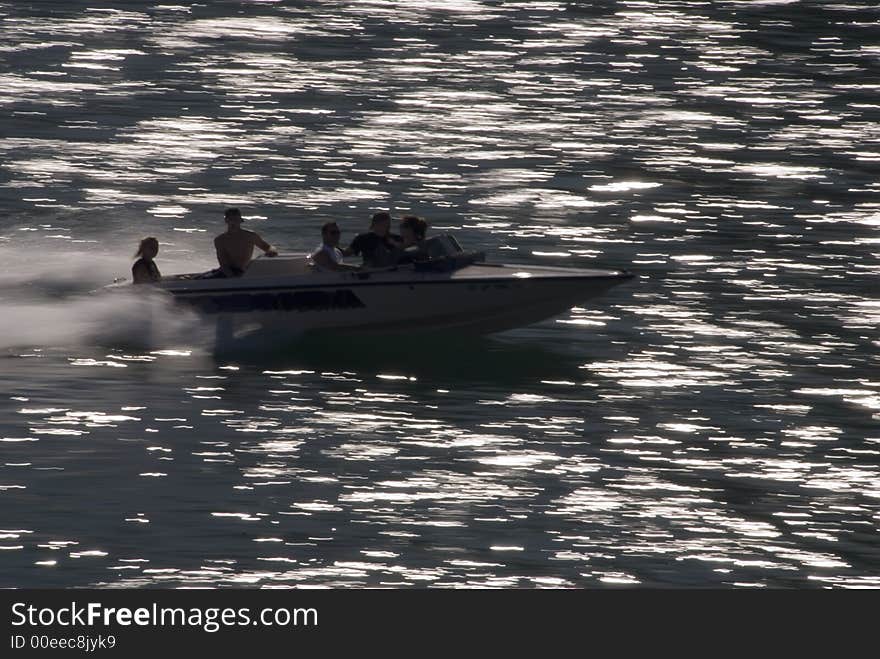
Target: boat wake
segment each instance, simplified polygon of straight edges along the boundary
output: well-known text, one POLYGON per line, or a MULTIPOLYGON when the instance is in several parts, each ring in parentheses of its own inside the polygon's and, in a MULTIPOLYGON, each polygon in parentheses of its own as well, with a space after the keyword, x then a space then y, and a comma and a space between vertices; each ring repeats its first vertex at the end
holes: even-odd
POLYGON ((113 290, 100 289, 129 268, 128 261, 85 253, 56 255, 48 260, 41 254, 41 264, 26 262, 20 251, 17 256, 0 254, 12 267, 0 274, 0 350, 63 348, 77 346, 92 346, 146 349, 150 350, 192 344, 210 335, 197 315, 176 305, 171 297, 148 287, 120 287, 113 290))

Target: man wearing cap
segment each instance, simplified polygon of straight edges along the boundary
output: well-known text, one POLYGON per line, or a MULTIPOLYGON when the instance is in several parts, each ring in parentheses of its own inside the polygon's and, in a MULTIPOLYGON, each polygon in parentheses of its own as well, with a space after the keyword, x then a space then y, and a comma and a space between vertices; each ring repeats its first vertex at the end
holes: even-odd
POLYGON ((227 277, 237 277, 243 274, 252 259, 254 246, 258 247, 264 251, 267 256, 273 257, 278 255, 277 251, 269 244, 264 241, 257 233, 240 228, 243 218, 238 208, 230 208, 225 211, 225 220, 227 224, 227 231, 217 236, 214 240, 218 261, 223 275, 227 277))
POLYGON ((364 267, 387 267, 395 264, 400 251, 401 240, 399 236, 390 233, 391 215, 387 212, 377 212, 372 217, 369 231, 357 235, 349 246, 342 251, 345 256, 356 255, 362 255, 364 267))

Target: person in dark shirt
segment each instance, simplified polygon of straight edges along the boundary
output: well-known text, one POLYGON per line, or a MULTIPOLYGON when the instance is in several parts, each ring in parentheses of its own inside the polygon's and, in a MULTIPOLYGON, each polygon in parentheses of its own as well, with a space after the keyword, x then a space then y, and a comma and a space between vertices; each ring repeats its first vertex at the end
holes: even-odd
POLYGON ((401 248, 402 242, 399 236, 390 233, 391 215, 387 212, 379 212, 372 215, 370 228, 368 232, 358 234, 347 248, 342 251, 344 256, 357 255, 362 256, 364 267, 387 267, 395 264, 401 248))
POLYGON ((159 245, 158 240, 154 237, 147 237, 140 242, 138 250, 135 256, 140 258, 132 265, 133 284, 155 283, 161 280, 161 275, 157 266, 153 260, 158 254, 159 245))

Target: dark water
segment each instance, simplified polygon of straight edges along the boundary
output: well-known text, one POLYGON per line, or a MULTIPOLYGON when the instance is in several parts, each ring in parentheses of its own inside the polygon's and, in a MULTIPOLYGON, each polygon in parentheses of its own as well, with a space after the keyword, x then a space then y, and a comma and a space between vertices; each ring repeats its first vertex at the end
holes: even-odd
POLYGON ((379 2, 226 2, 166 4, 60 1, 0 2, 0 301, 0 586, 234 586, 601 587, 605 586, 880 587, 880 400, 877 274, 880 267, 880 8, 869 2, 379 2), (226 205, 239 205, 254 228, 285 251, 306 251, 318 242, 320 224, 336 218, 349 240, 376 208, 417 213, 500 262, 632 268, 638 279, 557 319, 490 338, 299 342, 262 353, 214 358, 201 322, 153 299, 89 297, 86 292, 127 273, 139 238, 157 235, 164 274, 211 267, 211 243, 226 205))

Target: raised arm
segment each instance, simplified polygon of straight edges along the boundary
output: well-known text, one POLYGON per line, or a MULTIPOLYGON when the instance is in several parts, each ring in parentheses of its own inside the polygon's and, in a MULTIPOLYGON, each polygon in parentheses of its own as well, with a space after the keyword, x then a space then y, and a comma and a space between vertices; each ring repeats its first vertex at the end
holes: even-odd
POLYGON ((270 257, 274 257, 278 255, 278 253, 276 249, 265 241, 258 234, 254 233, 254 244, 262 250, 263 250, 266 255, 270 257))
POLYGON ((356 236, 348 247, 340 248, 343 255, 346 257, 360 254, 361 248, 361 244, 357 236, 356 236))

